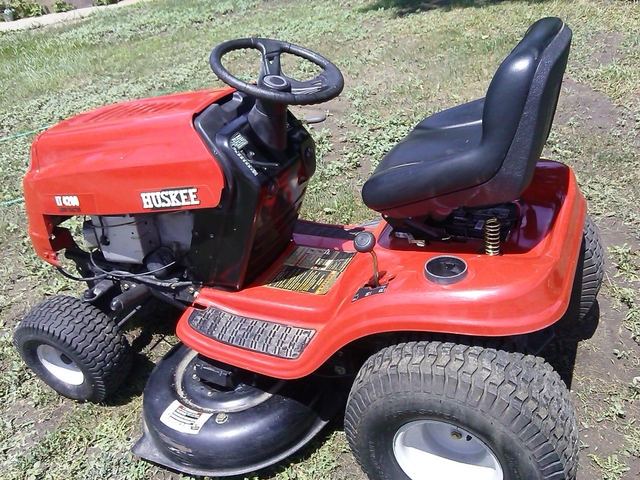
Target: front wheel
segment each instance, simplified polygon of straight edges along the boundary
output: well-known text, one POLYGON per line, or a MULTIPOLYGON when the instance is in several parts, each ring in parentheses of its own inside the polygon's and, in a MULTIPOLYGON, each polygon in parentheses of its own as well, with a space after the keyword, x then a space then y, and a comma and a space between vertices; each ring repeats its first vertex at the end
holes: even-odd
POLYGON ((14 343, 26 364, 47 384, 59 393, 67 397, 82 401, 100 402, 117 389, 129 372, 132 361, 132 353, 126 338, 112 319, 97 308, 76 298, 65 296, 56 296, 43 301, 26 314, 14 333, 14 343))
POLYGON ((451 480, 574 479, 577 466, 578 440, 574 409, 566 388, 552 368, 539 358, 482 347, 440 342, 408 342, 386 348, 370 357, 360 371, 351 390, 345 416, 345 431, 352 450, 358 462, 371 479, 418 480, 437 478, 451 480))

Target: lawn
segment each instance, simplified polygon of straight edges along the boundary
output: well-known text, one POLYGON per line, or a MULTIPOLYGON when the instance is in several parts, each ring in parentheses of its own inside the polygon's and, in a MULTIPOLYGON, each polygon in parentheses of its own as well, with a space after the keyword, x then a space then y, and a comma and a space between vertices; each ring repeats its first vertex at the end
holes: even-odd
MULTIPOLYGON (((329 0, 158 0, 98 13, 80 22, 33 30, 0 34, 0 273, 0 470, 6 479, 96 479, 187 478, 139 460, 128 451, 140 433, 142 389, 154 362, 175 342, 169 322, 141 347, 129 383, 105 404, 80 404, 60 397, 27 370, 12 344, 12 331, 25 312, 48 295, 81 292, 34 255, 27 236, 21 182, 29 161, 29 147, 37 132, 72 115, 117 101, 220 86, 207 65, 210 48, 230 38, 253 36, 272 37, 300 44, 327 56, 342 69, 347 83, 342 96, 326 105, 294 109, 303 116, 326 111, 327 121, 312 128, 319 150, 319 168, 311 183, 303 214, 307 218, 329 222, 360 222, 373 216, 361 205, 358 190, 378 160, 422 118, 443 108, 483 96, 494 69, 534 21, 544 16, 559 16, 574 30, 574 40, 555 122, 544 155, 573 167, 608 252, 607 269, 598 304, 576 338, 557 339, 543 352, 568 382, 578 410, 582 449, 578 479, 636 479, 640 473, 640 123, 640 2, 618 0, 514 1, 329 0)), ((251 479, 365 479, 350 453, 338 418, 314 442, 297 455, 265 471, 246 476, 251 479)), ((255 78, 258 68, 253 56, 237 56, 227 65, 242 78, 255 78)), ((291 71, 305 72, 304 66, 291 62, 291 71)))

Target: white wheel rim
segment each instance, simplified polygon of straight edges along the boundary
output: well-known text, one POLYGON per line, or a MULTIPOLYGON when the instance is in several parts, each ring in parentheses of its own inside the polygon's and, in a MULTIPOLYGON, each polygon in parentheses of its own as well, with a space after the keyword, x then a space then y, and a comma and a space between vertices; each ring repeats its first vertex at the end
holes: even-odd
POLYGON ((408 423, 399 429, 393 440, 393 449, 396 460, 406 475, 412 480, 425 480, 439 478, 450 480, 503 480, 504 476, 499 461, 489 447, 474 435, 459 427, 445 422, 430 420, 422 420, 408 423))
POLYGON ((50 373, 60 381, 70 385, 77 386, 82 384, 85 378, 84 375, 76 363, 71 360, 65 353, 47 344, 42 344, 37 347, 36 353, 39 360, 49 373, 50 373))

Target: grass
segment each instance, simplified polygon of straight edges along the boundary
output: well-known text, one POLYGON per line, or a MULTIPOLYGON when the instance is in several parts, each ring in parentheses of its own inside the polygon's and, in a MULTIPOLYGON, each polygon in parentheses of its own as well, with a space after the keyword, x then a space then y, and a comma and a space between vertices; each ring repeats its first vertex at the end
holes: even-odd
MULTIPOLYGON (((325 106, 297 110, 301 114, 328 109, 328 121, 311 129, 319 147, 318 170, 310 186, 303 216, 326 222, 357 222, 371 217, 359 199, 358 188, 382 156, 422 118, 442 108, 482 96, 497 65, 533 21, 548 14, 562 17, 573 29, 574 39, 557 121, 544 153, 573 167, 606 242, 611 262, 601 297, 600 325, 592 338, 579 344, 573 387, 579 406, 585 453, 581 456, 580 478, 634 479, 640 470, 639 390, 640 342, 639 248, 640 242, 640 92, 640 3, 620 0, 486 1, 355 0, 340 2, 325 0, 189 0, 178 2, 161 0, 97 14, 80 22, 45 29, 0 34, 0 203, 21 198, 21 179, 29 160, 29 146, 35 134, 12 138, 17 134, 36 130, 97 106, 124 100, 221 85, 206 65, 210 48, 226 39, 255 35, 291 41, 326 55, 342 69, 347 84, 341 99, 325 106)), ((0 468, 7 479, 184 478, 136 459, 127 451, 139 433, 142 381, 155 361, 167 347, 144 348, 132 377, 140 379, 106 405, 77 404, 55 395, 26 369, 12 346, 11 332, 23 314, 46 295, 77 290, 34 255, 26 233, 24 205, 17 203, 0 206, 0 249, 2 253, 0 301, 0 468)), ((246 476, 252 479, 361 478, 338 423, 327 434, 297 456, 265 472, 246 476)), ((257 68, 251 57, 237 56, 228 66, 245 79, 256 78, 257 68)), ((286 66, 302 75, 311 73, 293 62, 286 66)))

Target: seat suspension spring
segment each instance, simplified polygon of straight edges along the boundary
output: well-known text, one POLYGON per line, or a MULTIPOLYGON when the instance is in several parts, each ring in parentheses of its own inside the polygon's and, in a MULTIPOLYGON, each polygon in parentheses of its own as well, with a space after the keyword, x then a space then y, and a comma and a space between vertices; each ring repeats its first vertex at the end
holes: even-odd
POLYGON ((485 254, 490 256, 494 256, 501 255, 500 242, 501 225, 498 219, 494 217, 486 220, 484 227, 485 241, 485 254))

